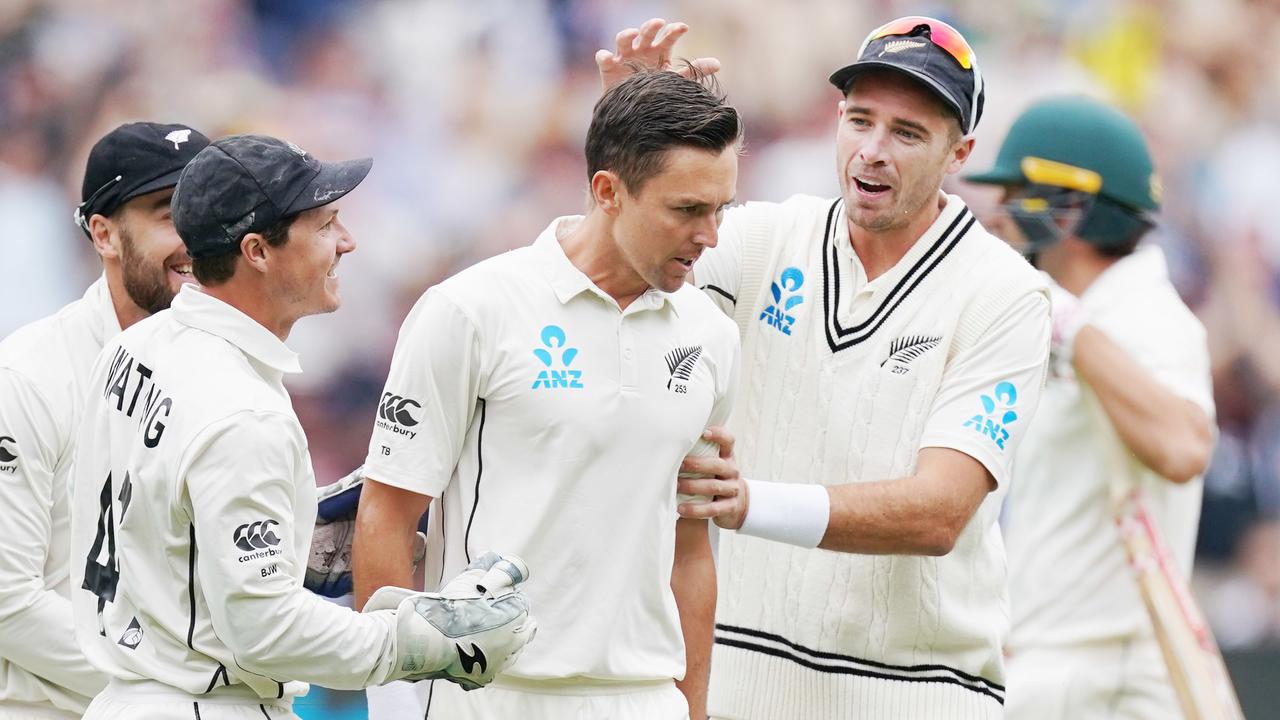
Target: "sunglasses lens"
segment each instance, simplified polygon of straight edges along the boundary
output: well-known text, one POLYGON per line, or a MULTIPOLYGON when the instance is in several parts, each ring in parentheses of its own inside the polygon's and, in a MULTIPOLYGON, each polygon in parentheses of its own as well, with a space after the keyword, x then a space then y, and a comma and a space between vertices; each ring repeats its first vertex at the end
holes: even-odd
POLYGON ((872 33, 871 40, 897 35, 910 35, 918 25, 927 25, 930 30, 930 38, 933 43, 947 52, 966 70, 972 69, 974 53, 959 32, 949 25, 938 20, 922 16, 910 16, 897 19, 883 26, 872 33))

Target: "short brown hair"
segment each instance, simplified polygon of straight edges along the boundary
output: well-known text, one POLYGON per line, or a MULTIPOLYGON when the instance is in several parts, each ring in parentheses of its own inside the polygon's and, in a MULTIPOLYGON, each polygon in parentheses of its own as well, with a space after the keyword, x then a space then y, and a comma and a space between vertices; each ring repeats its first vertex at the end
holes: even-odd
MULTIPOLYGON (((240 252, 240 243, 236 242, 232 251, 219 255, 192 260, 192 272, 197 281, 204 286, 215 286, 226 282, 233 277, 240 252)), ((260 233, 270 247, 279 247, 287 243, 289 230, 299 214, 294 214, 279 220, 260 233)))
POLYGON ((660 172, 666 150, 675 147, 692 147, 718 152, 738 142, 742 135, 742 124, 736 109, 726 103, 713 78, 695 72, 692 80, 674 72, 642 69, 606 92, 595 106, 587 137, 585 150, 589 179, 602 169, 615 172, 632 193, 637 193, 645 181, 660 172))

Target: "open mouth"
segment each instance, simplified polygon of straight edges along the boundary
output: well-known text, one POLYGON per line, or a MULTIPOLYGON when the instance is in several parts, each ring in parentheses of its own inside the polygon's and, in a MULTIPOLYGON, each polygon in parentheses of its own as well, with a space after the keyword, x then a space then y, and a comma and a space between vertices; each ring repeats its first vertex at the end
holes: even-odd
POLYGON ((169 265, 169 270, 180 277, 184 280, 193 280, 192 270, 192 266, 190 262, 169 265))
POLYGON ((678 257, 672 258, 678 263, 686 268, 686 269, 691 270, 699 257, 695 255, 690 257, 678 257))
POLYGON ((892 186, 877 183, 855 177, 854 180, 856 186, 861 193, 871 195, 877 195, 888 192, 892 186))

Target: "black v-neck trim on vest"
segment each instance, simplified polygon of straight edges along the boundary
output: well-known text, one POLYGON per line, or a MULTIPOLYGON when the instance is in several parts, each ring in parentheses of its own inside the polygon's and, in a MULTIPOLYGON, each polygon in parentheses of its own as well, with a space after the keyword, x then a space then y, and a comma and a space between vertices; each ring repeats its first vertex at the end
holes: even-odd
POLYGON ((843 200, 836 200, 829 211, 824 236, 823 259, 823 298, 825 313, 825 328, 828 345, 833 353, 855 346, 869 339, 906 298, 941 262, 967 233, 976 221, 967 207, 963 208, 942 234, 896 284, 867 318, 851 328, 843 328, 838 317, 840 290, 840 276, 836 238, 842 227, 837 219, 842 216, 843 200))

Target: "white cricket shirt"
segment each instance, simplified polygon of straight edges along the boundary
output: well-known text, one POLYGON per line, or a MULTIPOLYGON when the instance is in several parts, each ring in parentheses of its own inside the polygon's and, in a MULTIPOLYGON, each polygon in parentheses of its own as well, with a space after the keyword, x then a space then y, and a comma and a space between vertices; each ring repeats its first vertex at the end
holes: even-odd
MULTIPOLYGON (((1018 453, 1018 476, 1010 492, 1005 523, 1010 573, 1010 596, 1014 619, 1010 650, 1152 638, 1151 625, 1121 547, 1109 503, 1109 484, 1114 477, 1127 487, 1140 488, 1149 512, 1162 530, 1181 573, 1190 576, 1203 487, 1201 478, 1176 486, 1116 449, 1124 447, 1090 388, 1080 382, 1070 364, 1055 358, 1041 406, 1018 453)), ((1169 280, 1163 252, 1149 244, 1113 264, 1097 278, 1080 299, 1085 322, 1101 330, 1168 390, 1199 405, 1212 417, 1214 412, 1206 336, 1201 324, 1182 302, 1169 280)))
POLYGON ((20 328, 0 343, 0 508, 0 664, 0 713, 8 702, 43 704, 82 714, 90 699, 104 686, 105 678, 93 669, 75 641, 70 600, 69 565, 70 515, 67 490, 74 449, 74 432, 88 387, 90 369, 105 341, 120 331, 105 279, 101 277, 77 300, 53 315, 20 328))
POLYGON ((559 218, 529 246, 486 260, 428 290, 410 313, 401 330, 364 467, 368 478, 433 497, 427 584, 452 577, 471 559, 489 550, 514 553, 527 560, 532 578, 523 586, 539 624, 538 635, 506 675, 528 679, 574 678, 625 681, 684 677, 684 648, 676 606, 670 587, 676 518, 676 477, 680 463, 706 426, 726 420, 737 355, 736 329, 703 294, 688 286, 670 294, 651 289, 623 310, 567 259, 556 236, 581 218, 559 218))
POLYGON ((388 614, 361 615, 306 592, 301 586, 316 512, 315 484, 304 436, 282 382, 283 374, 299 371, 297 357, 267 329, 231 306, 187 285, 167 310, 132 326, 105 347, 93 369, 72 479, 71 579, 77 638, 92 662, 113 678, 186 692, 196 697, 289 698, 306 692, 306 681, 351 690, 384 680, 394 659, 394 631, 388 614))
POLYGON ((941 215, 895 266, 870 282, 850 243, 843 202, 798 195, 784 203, 750 203, 727 213, 716 250, 705 252, 696 269, 696 282, 734 314, 743 334, 743 370, 732 420, 738 463, 745 478, 829 486, 910 476, 922 447, 950 447, 981 461, 999 486, 980 506, 947 556, 873 556, 794 547, 734 533, 721 533, 717 619, 709 710, 724 717, 827 718, 1000 717, 1004 691, 1002 645, 1008 626, 1003 547, 996 521, 1001 499, 1010 483, 1012 456, 1037 406, 1049 351, 1049 303, 1043 282, 1024 259, 981 227, 959 197, 946 196, 941 215))

